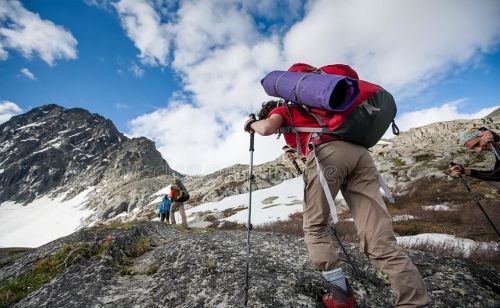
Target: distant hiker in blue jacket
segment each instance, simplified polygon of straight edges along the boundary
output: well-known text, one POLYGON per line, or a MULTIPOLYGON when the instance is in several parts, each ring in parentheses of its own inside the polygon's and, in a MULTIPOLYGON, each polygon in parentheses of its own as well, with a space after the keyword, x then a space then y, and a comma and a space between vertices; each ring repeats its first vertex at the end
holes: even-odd
POLYGON ((159 206, 158 211, 160 215, 160 219, 163 223, 166 219, 166 223, 169 223, 169 217, 171 205, 171 202, 167 195, 166 194, 163 198, 163 199, 159 206))

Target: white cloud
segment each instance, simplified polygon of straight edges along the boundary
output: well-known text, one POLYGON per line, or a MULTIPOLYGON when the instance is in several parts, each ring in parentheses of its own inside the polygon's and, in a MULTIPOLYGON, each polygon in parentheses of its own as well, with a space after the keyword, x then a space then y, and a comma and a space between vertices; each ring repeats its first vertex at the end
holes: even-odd
POLYGON ((113 4, 119 15, 123 27, 126 31, 129 38, 133 41, 135 45, 140 51, 139 57, 144 64, 167 66, 167 60, 170 44, 170 28, 168 24, 162 24, 160 16, 148 0, 122 0, 117 3, 113 4))
POLYGON ((87 5, 96 7, 103 10, 110 11, 112 8, 112 0, 84 0, 84 1, 87 5))
MULTIPOLYGON (((179 104, 168 108, 159 109, 152 113, 141 116, 131 121, 132 129, 130 133, 133 136, 147 136, 151 137, 164 157, 174 169, 186 174, 202 174, 214 171, 236 163, 248 162, 249 136, 242 128, 245 120, 239 113, 230 113, 223 116, 218 112, 206 107, 200 108, 185 104, 179 104), (232 121, 226 122, 229 118, 232 121)), ((281 141, 271 138, 256 137, 255 158, 256 163, 261 163, 276 158, 279 153, 281 141)), ((229 110, 219 110, 223 113, 230 112, 229 110)))
POLYGON ((16 115, 22 112, 22 109, 16 104, 10 101, 5 101, 0 102, 0 124, 5 122, 8 121, 11 117, 16 115))
POLYGON ((117 103, 116 102, 115 107, 120 110, 127 109, 130 107, 127 104, 117 103))
POLYGON ((8 57, 8 53, 3 47, 2 41, 0 38, 0 61, 6 60, 8 57))
MULTIPOLYGON (((438 77, 454 69, 477 63, 477 58, 493 49, 500 40, 500 5, 494 1, 482 1, 481 5, 467 1, 378 1, 374 3, 366 1, 339 1, 321 0, 307 2, 305 17, 287 30, 279 26, 263 26, 254 16, 271 21, 283 15, 268 14, 279 9, 290 12, 301 11, 303 3, 292 1, 286 5, 268 1, 255 2, 243 0, 200 1, 188 0, 180 2, 176 12, 160 15, 157 1, 138 1, 122 0, 115 6, 128 35, 140 51, 140 57, 145 64, 166 66, 170 64, 181 79, 183 100, 174 99, 165 107, 130 121, 131 135, 143 135, 153 139, 164 156, 174 169, 191 173, 204 173, 215 170, 212 162, 219 162, 220 167, 248 160, 248 136, 240 129, 248 112, 256 110, 262 101, 268 99, 260 85, 260 79, 268 72, 275 69, 284 69, 294 62, 308 62, 314 65, 337 63, 350 63, 363 78, 381 84, 398 96, 419 93, 438 77)), ((257 137, 265 144, 256 151, 256 159, 261 162, 275 158, 283 141, 277 141, 272 137, 257 137)), ((290 19, 298 20, 296 14, 290 19)))
POLYGON ((26 58, 32 58, 35 53, 52 67, 56 59, 77 59, 76 40, 72 34, 60 26, 56 25, 50 21, 41 19, 39 15, 26 10, 19 1, 14 0, 10 1, 0 1, 0 60, 7 59, 7 53, 6 49, 14 49, 18 51, 26 58))
POLYGON ((456 65, 465 65, 481 52, 489 52, 500 40, 500 3, 494 0, 481 2, 444 0, 440 1, 398 1, 392 0, 370 1, 358 1, 322 0, 313 2, 305 18, 293 26, 284 39, 286 57, 290 62, 305 61, 317 65, 328 63, 349 63, 359 72, 361 78, 379 83, 392 90, 401 91, 407 87, 431 83, 433 77, 452 69, 456 65))
POLYGON ((22 68, 20 71, 22 75, 23 75, 29 79, 32 80, 36 80, 36 78, 32 72, 28 69, 26 68, 22 68))
POLYGON ((450 121, 460 119, 476 119, 484 117, 500 107, 500 106, 496 106, 485 108, 473 113, 465 113, 458 111, 458 107, 468 99, 460 99, 454 101, 445 103, 440 106, 433 107, 411 112, 404 113, 396 119, 397 124, 401 131, 405 131, 409 129, 443 121, 450 121))
POLYGON ((145 72, 145 70, 140 67, 140 66, 135 63, 133 63, 129 68, 129 72, 130 72, 135 76, 139 78, 144 76, 145 72))

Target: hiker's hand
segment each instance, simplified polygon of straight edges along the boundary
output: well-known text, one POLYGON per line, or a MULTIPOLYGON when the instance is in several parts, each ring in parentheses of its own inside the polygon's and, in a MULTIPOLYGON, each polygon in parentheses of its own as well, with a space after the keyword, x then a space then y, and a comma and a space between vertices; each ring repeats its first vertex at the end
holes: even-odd
POLYGON ((480 145, 487 145, 490 143, 488 142, 493 142, 494 140, 493 134, 489 131, 484 131, 481 135, 480 141, 480 145))
POLYGON ((457 164, 457 165, 454 166, 450 168, 450 172, 452 176, 457 177, 463 174, 468 175, 470 175, 470 169, 467 169, 462 166, 457 164))
POLYGON ((253 133, 254 132, 252 128, 251 129, 251 124, 255 122, 256 122, 256 120, 252 118, 250 118, 245 122, 244 126, 244 130, 249 133, 253 133))
POLYGON ((289 160, 293 161, 300 158, 300 155, 295 152, 289 151, 291 152, 286 152, 285 154, 286 156, 289 160))

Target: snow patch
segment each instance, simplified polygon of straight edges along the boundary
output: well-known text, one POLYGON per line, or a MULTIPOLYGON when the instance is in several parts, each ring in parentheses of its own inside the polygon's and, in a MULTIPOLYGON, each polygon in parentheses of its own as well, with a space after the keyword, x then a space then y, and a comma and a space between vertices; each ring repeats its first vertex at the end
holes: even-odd
POLYGON ((34 141, 39 141, 39 139, 33 137, 29 137, 31 138, 19 140, 19 142, 23 142, 34 141))
POLYGON ((168 195, 169 194, 171 189, 171 185, 167 185, 169 186, 163 188, 152 195, 151 197, 160 196, 168 195))
POLYGON ((430 211, 449 211, 453 210, 448 206, 439 204, 438 205, 428 206, 422 206, 423 210, 430 211))
POLYGON ((416 217, 412 215, 404 214, 402 215, 396 215, 392 217, 392 221, 395 222, 411 220, 415 219, 416 217))
POLYGON ((3 173, 4 173, 5 169, 0 169, 0 174, 3 173))
POLYGON ((402 246, 409 247, 413 245, 420 244, 444 245, 463 251, 466 257, 477 248, 482 249, 487 249, 491 248, 497 251, 500 249, 500 243, 490 242, 478 242, 468 239, 462 238, 458 238, 453 235, 436 233, 424 233, 412 236, 407 236, 397 237, 398 244, 402 246))
POLYGON ((5 202, 0 205, 0 247, 37 247, 56 239, 70 234, 79 229, 84 219, 94 213, 94 211, 86 208, 88 194, 94 190, 94 187, 90 187, 70 200, 63 201, 65 195, 61 195, 53 199, 46 196, 37 199, 25 206, 11 202, 5 202))
POLYGON ((39 122, 41 123, 35 122, 37 123, 33 123, 23 126, 19 127, 14 130, 18 131, 16 130, 22 130, 28 128, 41 126, 46 123, 44 122, 39 122))
MULTIPOLYGON (((252 224, 256 225, 281 220, 288 220, 288 215, 302 211, 303 189, 303 180, 300 178, 294 178, 283 182, 275 186, 266 189, 258 190, 252 192, 252 224), (272 203, 262 204, 262 201, 271 197, 277 197, 272 203), (291 202, 292 199, 288 197, 301 202, 291 202)), ((187 210, 186 211, 187 216, 193 216, 188 218, 188 221, 193 220, 195 216, 199 216, 194 213, 205 212, 217 212, 240 207, 248 207, 249 194, 247 193, 227 197, 222 200, 215 202, 208 202, 187 210)), ((248 209, 244 209, 222 220, 231 221, 241 223, 246 223, 248 219, 248 209)))

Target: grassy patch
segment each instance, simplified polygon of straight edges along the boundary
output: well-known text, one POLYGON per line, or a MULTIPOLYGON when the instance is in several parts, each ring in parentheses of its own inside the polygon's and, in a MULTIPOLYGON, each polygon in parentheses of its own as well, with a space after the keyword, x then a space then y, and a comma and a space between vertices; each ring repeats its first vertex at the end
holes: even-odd
POLYGON ((234 215, 240 211, 247 209, 248 207, 244 205, 241 205, 235 208, 231 208, 223 210, 222 213, 224 218, 229 217, 234 215))
POLYGON ((435 156, 431 154, 426 153, 424 154, 418 154, 414 156, 416 162, 429 161, 435 158, 435 156))
POLYGON ((415 235, 422 233, 438 233, 455 234, 456 228, 453 224, 447 223, 438 224, 419 220, 406 220, 408 221, 397 222, 393 223, 394 232, 400 236, 404 236, 415 235))
POLYGON ((234 222, 230 221, 223 221, 219 226, 218 228, 221 230, 246 230, 246 225, 244 224, 234 222))
POLYGON ((281 205, 282 204, 270 204, 272 205, 263 206, 262 209, 266 209, 274 207, 281 205))
POLYGON ((157 265, 150 265, 146 270, 145 274, 148 275, 152 275, 158 272, 159 268, 159 266, 157 265))
POLYGON ((0 248, 0 268, 8 264, 21 257, 26 252, 32 249, 30 248, 0 248))
POLYGON ((214 271, 217 267, 217 261, 213 259, 207 259, 209 258, 202 260, 201 264, 203 268, 210 271, 214 271))
POLYGON ((132 275, 133 273, 133 269, 131 265, 127 264, 120 264, 122 265, 118 266, 118 271, 121 275, 125 276, 132 275))
POLYGON ((80 260, 90 258, 93 254, 91 247, 88 243, 78 243, 74 244, 69 244, 62 247, 49 257, 38 260, 34 265, 32 269, 26 272, 20 276, 4 283, 0 287, 0 307, 7 307, 17 302, 29 294, 35 291, 63 272, 66 267, 76 263, 80 260))
POLYGON ((184 232, 188 232, 188 233, 192 231, 189 227, 182 224, 177 224, 173 225, 174 228, 179 231, 184 232))
POLYGON ((137 238, 125 249, 125 254, 130 257, 138 257, 142 255, 151 249, 151 244, 150 240, 142 236, 137 238))
POLYGON ((441 256, 465 259, 469 259, 473 260, 477 262, 481 262, 497 266, 500 264, 500 251, 495 250, 495 248, 491 247, 483 247, 480 245, 474 245, 467 253, 463 248, 453 244, 449 242, 436 243, 428 242, 418 242, 410 244, 403 245, 404 248, 428 252, 441 256))
POLYGON ((114 222, 98 224, 92 227, 92 228, 108 230, 111 229, 126 230, 130 230, 137 225, 138 221, 126 222, 112 221, 114 222))
POLYGON ((303 237, 304 235, 302 228, 302 219, 291 219, 284 221, 278 221, 257 226, 255 229, 256 231, 267 232, 271 232, 287 234, 296 236, 303 237))
POLYGON ((119 264, 117 268, 118 271, 120 275, 124 276, 141 275, 152 275, 159 271, 159 266, 154 264, 155 265, 151 265, 146 268, 134 268, 133 264, 129 262, 124 262, 120 264, 119 264))
POLYGON ((299 200, 295 199, 297 200, 292 200, 292 201, 284 205, 289 206, 290 206, 298 204, 303 204, 303 201, 299 200))
POLYGON ((270 196, 272 197, 269 197, 261 201, 262 204, 270 204, 275 200, 279 198, 280 197, 274 196, 270 196))
POLYGON ((205 215, 205 220, 207 221, 214 222, 212 221, 217 221, 218 219, 217 217, 211 214, 210 214, 206 216, 205 215))
POLYGON ((393 157, 393 162, 396 167, 401 167, 406 165, 405 161, 404 161, 399 157, 395 157, 394 159, 393 157))

